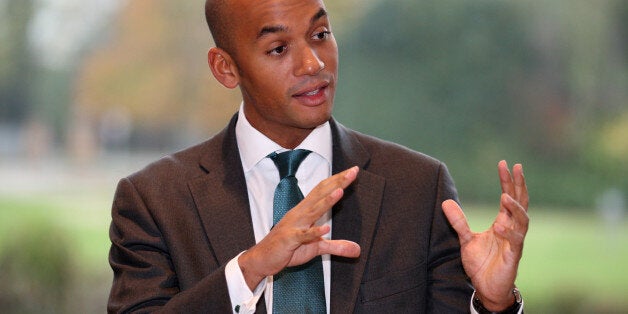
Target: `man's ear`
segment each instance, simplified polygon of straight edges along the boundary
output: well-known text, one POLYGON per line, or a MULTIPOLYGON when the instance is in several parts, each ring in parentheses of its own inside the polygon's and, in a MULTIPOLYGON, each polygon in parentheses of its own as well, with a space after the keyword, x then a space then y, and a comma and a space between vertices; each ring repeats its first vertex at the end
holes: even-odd
POLYGON ((228 53, 222 49, 216 47, 212 47, 208 52, 208 64, 215 78, 223 85, 228 88, 232 89, 238 86, 239 82, 239 77, 237 69, 237 66, 234 61, 228 53))

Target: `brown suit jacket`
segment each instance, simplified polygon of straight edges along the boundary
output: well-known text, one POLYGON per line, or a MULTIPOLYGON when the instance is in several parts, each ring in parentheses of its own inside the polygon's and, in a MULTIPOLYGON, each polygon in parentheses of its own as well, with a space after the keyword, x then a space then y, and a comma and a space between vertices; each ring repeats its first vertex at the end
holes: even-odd
MULTIPOLYGON (((222 132, 205 142, 162 159, 119 182, 112 209, 110 264, 115 274, 108 305, 108 312, 228 313, 232 311, 224 271, 227 262, 241 252, 255 244, 245 181, 235 137, 236 115, 222 132)), ((332 119, 331 126, 333 137, 333 174, 358 164, 361 169, 358 178, 345 192, 345 196, 333 209, 333 238, 353 240, 361 246, 361 256, 356 259, 332 257, 331 276, 331 313, 456 313, 468 312, 472 289, 461 265, 458 238, 446 220, 440 206, 443 200, 456 197, 455 187, 444 165, 436 160, 398 145, 373 138, 345 128, 332 119)), ((258 304, 258 313, 266 313, 263 297, 258 304)))

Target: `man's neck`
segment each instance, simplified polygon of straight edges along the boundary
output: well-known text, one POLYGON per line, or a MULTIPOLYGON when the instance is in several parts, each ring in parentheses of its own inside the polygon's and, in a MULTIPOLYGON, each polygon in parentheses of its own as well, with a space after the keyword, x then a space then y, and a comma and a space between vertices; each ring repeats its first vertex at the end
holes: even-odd
POLYGON ((276 142, 252 126, 249 122, 242 109, 239 113, 239 118, 236 124, 236 136, 245 171, 253 166, 271 152, 280 151, 287 149, 301 148, 310 150, 325 158, 331 165, 332 155, 332 141, 330 125, 328 122, 310 131, 304 139, 299 139, 297 144, 290 145, 283 142, 284 146, 280 145, 281 143, 276 142))
POLYGON ((310 128, 302 128, 274 122, 266 119, 261 119, 259 114, 246 109, 246 105, 243 104, 241 107, 247 120, 251 126, 268 138, 282 147, 291 150, 295 148, 303 142, 312 132, 318 125, 310 128))

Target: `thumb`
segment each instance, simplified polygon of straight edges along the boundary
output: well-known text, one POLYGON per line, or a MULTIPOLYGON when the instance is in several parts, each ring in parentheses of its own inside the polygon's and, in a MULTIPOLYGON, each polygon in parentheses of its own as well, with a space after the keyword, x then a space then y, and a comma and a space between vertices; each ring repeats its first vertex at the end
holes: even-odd
POLYGON ((462 245, 470 241, 472 237, 472 233, 468 224, 466 217, 463 212, 460 206, 453 200, 449 199, 442 203, 442 208, 445 215, 449 222, 457 233, 460 239, 461 246, 462 245))
POLYGON ((319 242, 319 255, 328 254, 350 258, 355 258, 359 257, 361 249, 359 245, 353 241, 343 240, 323 240, 319 242))

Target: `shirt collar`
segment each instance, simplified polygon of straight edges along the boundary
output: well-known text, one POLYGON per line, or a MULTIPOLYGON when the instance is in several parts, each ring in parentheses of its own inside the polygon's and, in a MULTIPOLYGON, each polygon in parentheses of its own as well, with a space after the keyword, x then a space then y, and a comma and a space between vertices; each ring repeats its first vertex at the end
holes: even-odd
MULTIPOLYGON (((242 102, 238 114, 238 119, 236 123, 236 137, 244 172, 247 172, 272 152, 288 151, 267 137, 252 126, 246 118, 244 112, 242 102)), ((321 156, 331 165, 332 157, 332 141, 330 123, 327 121, 314 129, 295 149, 307 149, 321 156)))

